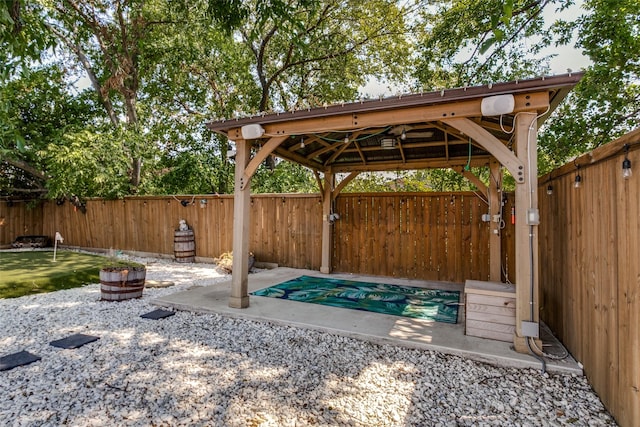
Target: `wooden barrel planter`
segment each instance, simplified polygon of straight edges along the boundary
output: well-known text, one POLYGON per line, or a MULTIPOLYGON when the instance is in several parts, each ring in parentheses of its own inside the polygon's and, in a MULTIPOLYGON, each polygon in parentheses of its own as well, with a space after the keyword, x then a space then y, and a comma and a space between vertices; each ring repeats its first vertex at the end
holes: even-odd
POLYGON ((193 230, 187 230, 183 231, 177 230, 176 229, 174 237, 174 250, 175 258, 176 262, 185 263, 190 263, 195 262, 195 247, 194 234, 193 230))
POLYGON ((100 270, 101 295, 102 300, 113 301, 120 301, 142 297, 146 275, 146 269, 143 267, 114 267, 112 268, 105 268, 100 270))

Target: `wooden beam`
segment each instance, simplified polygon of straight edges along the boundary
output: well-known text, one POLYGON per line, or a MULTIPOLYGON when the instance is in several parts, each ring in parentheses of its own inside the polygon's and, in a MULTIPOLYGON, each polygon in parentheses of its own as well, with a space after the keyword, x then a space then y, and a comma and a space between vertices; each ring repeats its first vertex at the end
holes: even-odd
MULTIPOLYGON (((445 146, 445 141, 432 141, 430 142, 408 143, 404 142, 402 146, 405 150, 409 150, 418 148, 433 147, 441 147, 445 146)), ((380 151, 381 147, 378 145, 373 146, 359 147, 362 152, 376 151, 380 151)), ((467 146, 469 141, 453 140, 448 143, 449 146, 462 145, 467 146)), ((347 148, 342 152, 357 152, 358 150, 354 148, 347 148)), ((399 146, 393 149, 394 150, 399 150, 399 146)), ((473 145, 479 146, 477 143, 473 145)), ((479 147, 484 149, 484 147, 479 147)), ((392 151, 392 149, 387 150, 392 151)))
POLYGON ((319 188, 321 200, 322 202, 324 199, 324 190, 322 181, 317 170, 313 170, 313 173, 316 180, 316 182, 319 188))
POLYGON ((496 159, 492 159, 489 164, 489 184, 488 188, 489 212, 491 220, 489 230, 490 234, 489 238, 490 254, 490 275, 489 280, 493 282, 502 282, 502 271, 501 230, 502 230, 500 214, 502 206, 501 194, 503 174, 499 163, 496 159), (498 217, 498 221, 494 220, 498 217))
POLYGON ((515 125, 515 141, 519 160, 530 167, 524 175, 524 182, 516 186, 515 195, 516 224, 515 229, 516 317, 516 333, 514 337, 514 347, 518 352, 525 353, 529 351, 522 330, 522 321, 538 323, 539 319, 538 278, 538 224, 531 224, 528 220, 528 210, 538 210, 537 185, 537 130, 536 113, 517 115, 515 125))
POLYGON ((402 158, 402 162, 405 163, 406 163, 406 158, 403 146, 402 140, 399 137, 397 141, 398 149, 400 152, 402 158))
MULTIPOLYGON (((263 125, 266 134, 273 135, 295 135, 336 131, 347 132, 355 129, 373 127, 379 127, 382 122, 389 126, 419 124, 450 118, 481 117, 481 99, 471 99, 452 103, 423 106, 417 106, 387 110, 339 114, 313 118, 292 119, 274 123, 267 123, 263 125)), ((540 92, 515 95, 515 104, 514 113, 525 111, 544 111, 549 105, 549 93, 545 90, 540 92)), ((229 128, 228 137, 233 140, 242 138, 241 127, 229 128)))
POLYGON ((233 308, 249 308, 248 283, 249 226, 250 204, 250 179, 244 183, 245 169, 249 163, 251 147, 249 142, 245 140, 236 140, 236 158, 234 204, 233 231, 233 253, 232 276, 231 293, 229 301, 229 306, 233 308))
MULTIPOLYGON (((463 157, 451 158, 448 160, 442 158, 430 159, 408 160, 405 164, 401 161, 383 161, 372 163, 366 165, 350 163, 342 163, 332 166, 331 170, 336 173, 358 171, 362 172, 367 171, 409 170, 435 168, 453 168, 465 166, 468 161, 468 157, 463 157)), ((470 166, 475 167, 485 166, 488 162, 490 158, 487 154, 482 156, 474 156, 471 161, 470 166)))
POLYGON ((507 168, 517 182, 515 183, 523 183, 525 178, 524 164, 521 159, 512 152, 499 140, 486 130, 474 122, 466 118, 453 118, 449 119, 442 119, 441 121, 446 124, 457 129, 473 139, 488 151, 503 165, 507 168))
MULTIPOLYGON (((328 165, 336 159, 337 159, 339 155, 351 145, 351 141, 347 142, 349 143, 342 143, 342 147, 339 147, 336 151, 336 152, 332 154, 326 162, 324 162, 324 166, 328 165)), ((353 139, 357 138, 360 133, 361 132, 354 132, 351 136, 350 140, 353 139)), ((352 142, 355 144, 355 141, 352 142)))
POLYGON ((247 185, 253 175, 259 166, 282 142, 288 138, 288 136, 279 136, 277 137, 273 137, 265 144, 262 147, 254 156, 244 170, 244 173, 242 179, 243 186, 247 185))
POLYGON ((357 140, 354 140, 353 143, 356 149, 359 154, 362 161, 362 164, 365 165, 367 164, 367 160, 357 140))
POLYGON ((318 162, 308 159, 294 152, 290 152, 280 147, 273 151, 273 154, 283 159, 296 163, 300 164, 309 168, 313 170, 325 171, 326 167, 322 164, 318 162))
POLYGON ((449 133, 447 132, 444 133, 445 152, 445 160, 448 161, 449 161, 450 156, 449 151, 450 142, 449 144, 449 133))
POLYGON ((474 173, 469 170, 466 170, 464 166, 460 168, 454 169, 457 171, 470 182, 477 187, 479 191, 483 194, 485 198, 488 198, 488 191, 487 187, 474 173))
MULTIPOLYGON (((326 142, 324 141, 319 137, 315 135, 306 135, 302 137, 304 138, 308 138, 303 142, 307 145, 312 144, 310 143, 318 142, 326 147, 326 142)), ((299 144, 292 144, 288 149, 288 151, 295 151, 299 149, 299 144)))
POLYGON ((335 199, 341 192, 354 178, 358 176, 361 172, 357 171, 353 171, 355 172, 352 172, 343 179, 338 185, 335 189, 332 194, 332 197, 335 199))
MULTIPOLYGON (((454 137, 457 139, 453 141, 448 142, 453 145, 457 141, 463 141, 468 144, 468 135, 466 135, 462 132, 450 126, 444 125, 444 122, 442 126, 437 126, 446 134, 444 135, 454 137)), ((507 145, 509 140, 496 137, 497 139, 505 145, 507 145)), ((474 145, 484 148, 476 142, 474 145)), ((474 118, 474 122, 476 122, 474 118)))
POLYGON ((313 152, 306 156, 307 159, 312 159, 324 153, 340 147, 343 142, 337 142, 326 146, 313 152))
POLYGON ((331 210, 333 199, 332 194, 335 183, 335 175, 331 173, 325 173, 324 178, 325 181, 324 186, 322 208, 322 248, 321 265, 320 269, 321 273, 327 274, 331 272, 331 265, 332 233, 332 222, 330 219, 331 210))

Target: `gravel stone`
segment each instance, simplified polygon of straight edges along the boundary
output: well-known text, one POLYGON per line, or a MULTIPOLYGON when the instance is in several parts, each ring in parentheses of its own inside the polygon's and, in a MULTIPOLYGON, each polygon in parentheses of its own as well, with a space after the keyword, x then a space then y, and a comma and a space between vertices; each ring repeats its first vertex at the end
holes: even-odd
POLYGON ((0 356, 25 349, 42 357, 41 361, 1 373, 0 426, 117 425, 140 426, 336 426, 562 426, 571 425, 612 426, 616 424, 583 376, 542 374, 538 371, 502 368, 436 352, 375 344, 322 332, 207 314, 182 312, 161 321, 142 319, 138 316, 154 309, 150 300, 195 286, 218 286, 230 277, 215 270, 215 265, 182 263, 131 257, 147 265, 147 279, 176 283, 170 288, 146 288, 141 299, 118 302, 100 301, 99 284, 46 294, 0 300, 0 356), (99 336, 100 340, 74 350, 57 349, 47 343, 75 333, 99 336))

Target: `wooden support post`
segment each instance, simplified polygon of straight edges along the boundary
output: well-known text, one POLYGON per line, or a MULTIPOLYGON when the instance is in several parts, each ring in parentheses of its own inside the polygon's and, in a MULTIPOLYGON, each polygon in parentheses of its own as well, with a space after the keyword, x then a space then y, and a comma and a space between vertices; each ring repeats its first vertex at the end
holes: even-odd
POLYGON ((322 255, 320 272, 327 274, 331 272, 332 244, 332 224, 329 217, 333 200, 333 191, 335 183, 335 175, 332 173, 325 173, 324 180, 322 206, 322 255))
POLYGON ((537 186, 537 125, 535 112, 518 114, 515 123, 515 141, 518 159, 524 167, 524 182, 517 184, 515 192, 516 223, 515 227, 516 313, 516 333, 514 337, 514 348, 519 352, 528 353, 527 343, 522 330, 522 321, 539 323, 538 272, 538 225, 529 216, 529 211, 537 211, 538 207, 537 186))
POLYGON ((249 307, 248 285, 249 231, 250 199, 250 178, 244 179, 245 169, 249 163, 250 159, 250 144, 247 140, 237 139, 236 144, 235 190, 234 197, 233 242, 232 285, 229 306, 233 308, 245 308, 249 307))
POLYGON ((495 282, 502 282, 501 268, 502 264, 501 243, 501 219, 495 221, 496 218, 500 218, 500 214, 502 201, 500 192, 502 188, 502 170, 498 161, 494 157, 490 162, 489 168, 490 172, 488 191, 490 221, 490 235, 489 239, 490 249, 490 281, 495 282))

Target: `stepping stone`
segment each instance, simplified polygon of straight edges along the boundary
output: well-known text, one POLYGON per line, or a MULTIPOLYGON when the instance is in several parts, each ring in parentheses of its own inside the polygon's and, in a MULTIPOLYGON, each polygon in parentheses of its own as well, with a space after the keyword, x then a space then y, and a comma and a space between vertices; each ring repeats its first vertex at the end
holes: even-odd
POLYGON ((157 309, 155 310, 150 312, 142 315, 140 316, 141 318, 157 320, 175 315, 174 311, 165 310, 161 309, 157 309))
POLYGON ((26 351, 22 351, 20 352, 11 354, 6 356, 0 357, 0 371, 10 370, 16 367, 25 365, 41 360, 41 357, 37 356, 26 351))
POLYGON ((52 346, 65 349, 73 349, 78 348, 84 345, 98 340, 99 337, 81 334, 75 334, 68 337, 58 340, 50 342, 52 346))
POLYGON ((145 283, 145 287, 152 288, 164 288, 169 287, 174 285, 175 283, 171 281, 162 281, 150 280, 146 280, 145 283))

